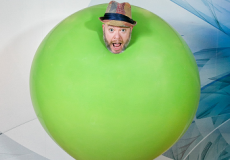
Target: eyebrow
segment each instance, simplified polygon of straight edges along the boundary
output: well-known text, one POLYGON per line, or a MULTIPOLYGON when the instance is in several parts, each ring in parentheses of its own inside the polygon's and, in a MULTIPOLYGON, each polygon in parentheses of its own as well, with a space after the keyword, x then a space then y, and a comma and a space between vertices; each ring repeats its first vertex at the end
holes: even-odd
MULTIPOLYGON (((108 25, 108 27, 113 27, 111 28, 117 27, 119 26, 116 26, 108 25)), ((123 28, 126 29, 131 27, 121 27, 119 28, 123 28)))

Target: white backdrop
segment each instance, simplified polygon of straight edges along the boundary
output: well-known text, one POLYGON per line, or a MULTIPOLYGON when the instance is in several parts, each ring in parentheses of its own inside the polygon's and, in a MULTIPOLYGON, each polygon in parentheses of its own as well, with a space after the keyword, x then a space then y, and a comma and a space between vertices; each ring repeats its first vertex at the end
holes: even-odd
MULTIPOLYGON (((24 147, 30 151, 24 154, 37 154, 45 159, 58 160, 69 160, 73 159, 54 143, 41 126, 34 112, 30 98, 29 89, 29 73, 33 57, 41 41, 50 30, 62 20, 71 14, 89 6, 102 3, 108 3, 108 0, 36 0, 0 0, 0 85, 0 132, 3 133, 0 137, 0 142, 5 142, 0 144, 0 152, 5 154, 4 156, 0 156, 0 160, 7 158, 11 160, 17 160, 22 159, 24 160, 32 158, 22 158, 23 154, 16 154, 16 151, 13 146, 17 145, 19 149, 24 147), (12 139, 12 145, 7 145, 9 144, 12 139)), ((168 0, 151 0, 153 1, 144 0, 140 1, 136 0, 128 0, 129 3, 149 10, 157 14, 173 26, 182 35, 189 35, 189 31, 190 27, 197 27, 197 31, 194 36, 202 41, 203 35, 199 33, 203 31, 198 29, 205 24, 207 29, 213 29, 213 27, 208 25, 204 22, 195 16, 168 0)), ((205 39, 203 44, 188 44, 193 47, 193 51, 195 51, 206 47, 205 39)), ((157 160, 167 160, 169 159, 161 155, 157 160)))

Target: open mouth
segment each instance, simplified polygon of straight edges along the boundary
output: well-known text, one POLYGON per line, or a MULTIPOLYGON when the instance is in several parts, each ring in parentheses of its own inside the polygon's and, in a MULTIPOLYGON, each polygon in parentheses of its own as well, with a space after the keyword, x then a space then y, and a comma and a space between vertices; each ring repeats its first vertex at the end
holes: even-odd
POLYGON ((120 47, 121 45, 121 43, 113 43, 113 47, 120 47))
POLYGON ((116 51, 118 51, 122 49, 122 45, 121 44, 123 43, 112 43, 113 49, 116 51))

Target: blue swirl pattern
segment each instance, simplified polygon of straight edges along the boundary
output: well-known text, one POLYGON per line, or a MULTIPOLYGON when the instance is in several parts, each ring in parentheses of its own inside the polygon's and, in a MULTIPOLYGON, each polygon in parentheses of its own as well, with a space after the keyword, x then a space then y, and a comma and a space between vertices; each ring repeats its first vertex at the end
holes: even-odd
MULTIPOLYGON (((214 46, 216 47, 204 49, 194 52, 194 55, 199 69, 201 80, 201 95, 199 107, 193 122, 188 130, 180 140, 163 155, 174 160, 226 160, 230 159, 230 86, 230 47, 222 47, 214 46)), ((222 32, 229 36, 225 39, 220 40, 223 41, 228 41, 230 37, 230 25, 229 21, 230 13, 230 0, 221 0, 217 1, 213 0, 170 0, 172 1, 195 15, 213 26, 222 32)))
POLYGON ((215 27, 223 32, 228 35, 230 35, 230 25, 229 21, 230 13, 230 0, 170 0, 172 1, 180 6, 184 8, 203 20, 215 27))

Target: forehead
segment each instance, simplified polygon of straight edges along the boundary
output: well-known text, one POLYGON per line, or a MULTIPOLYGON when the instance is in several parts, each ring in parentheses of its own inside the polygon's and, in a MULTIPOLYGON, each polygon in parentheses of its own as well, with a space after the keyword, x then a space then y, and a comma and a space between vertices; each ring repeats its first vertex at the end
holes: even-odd
POLYGON ((110 28, 119 29, 124 29, 122 28, 126 29, 131 27, 122 27, 109 25, 105 24, 106 27, 110 28))

